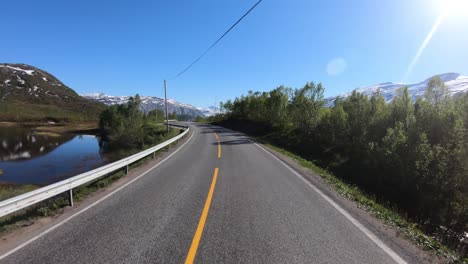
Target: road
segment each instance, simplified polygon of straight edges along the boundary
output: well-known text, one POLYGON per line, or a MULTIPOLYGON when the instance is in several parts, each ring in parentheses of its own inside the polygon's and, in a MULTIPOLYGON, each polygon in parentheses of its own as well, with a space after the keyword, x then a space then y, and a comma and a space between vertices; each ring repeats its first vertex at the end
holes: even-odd
POLYGON ((377 239, 348 217, 289 168, 263 149, 238 133, 208 125, 194 124, 192 138, 173 155, 143 176, 78 215, 54 228, 47 233, 2 259, 2 263, 205 263, 394 263, 402 260, 377 239))

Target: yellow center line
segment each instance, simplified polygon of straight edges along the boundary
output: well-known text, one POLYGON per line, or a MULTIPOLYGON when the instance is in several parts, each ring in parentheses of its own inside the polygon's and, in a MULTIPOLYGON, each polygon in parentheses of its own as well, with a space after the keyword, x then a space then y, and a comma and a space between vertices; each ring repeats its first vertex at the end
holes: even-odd
POLYGON ((217 140, 218 144, 218 153, 217 155, 218 159, 221 158, 221 148, 220 139, 217 133, 214 133, 215 136, 217 140))
POLYGON ((190 264, 194 263, 195 258, 199 244, 203 231, 208 214, 212 199, 217 179, 218 173, 219 168, 215 168, 213 177, 209 192, 205 203, 199 223, 197 228, 189 251, 187 257, 185 261, 185 264, 190 264))

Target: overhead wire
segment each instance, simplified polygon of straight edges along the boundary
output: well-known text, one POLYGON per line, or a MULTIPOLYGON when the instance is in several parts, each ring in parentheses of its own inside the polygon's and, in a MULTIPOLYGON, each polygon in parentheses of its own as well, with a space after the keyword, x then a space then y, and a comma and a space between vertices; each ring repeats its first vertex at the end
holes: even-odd
POLYGON ((194 65, 202 58, 215 46, 235 27, 252 11, 264 0, 259 0, 245 13, 244 13, 242 17, 237 20, 225 33, 221 36, 210 46, 197 58, 189 65, 175 76, 175 77, 171 79, 175 79, 179 77, 187 71, 194 65))

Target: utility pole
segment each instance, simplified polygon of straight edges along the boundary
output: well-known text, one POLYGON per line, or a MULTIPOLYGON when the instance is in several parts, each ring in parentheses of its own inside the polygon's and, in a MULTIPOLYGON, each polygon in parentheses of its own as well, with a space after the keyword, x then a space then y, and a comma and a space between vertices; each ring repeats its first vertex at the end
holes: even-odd
POLYGON ((169 128, 168 113, 167 96, 167 84, 166 80, 164 80, 164 84, 165 100, 165 109, 166 125, 167 133, 169 133, 169 128))

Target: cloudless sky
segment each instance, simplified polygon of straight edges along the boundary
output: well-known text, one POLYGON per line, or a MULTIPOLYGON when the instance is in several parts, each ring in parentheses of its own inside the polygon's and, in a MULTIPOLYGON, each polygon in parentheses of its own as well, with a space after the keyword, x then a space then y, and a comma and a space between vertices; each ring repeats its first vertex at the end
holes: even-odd
MULTIPOLYGON (((441 13, 437 0, 332 0, 324 1, 302 0, 265 0, 211 51, 185 74, 168 82, 168 97, 197 106, 206 106, 244 94, 249 90, 268 91, 282 84, 295 88, 304 85, 307 81, 322 82, 326 89, 326 96, 336 95, 363 86, 390 81, 401 82, 410 63, 441 13)), ((25 63, 47 70, 79 93, 100 92, 113 95, 144 95, 163 96, 163 79, 172 77, 182 70, 196 58, 245 12, 254 4, 257 0, 187 0, 103 1, 24 0, 20 1, 3 1, 0 13, 0 62, 25 63)), ((468 74, 468 15, 464 16, 447 16, 437 30, 407 79, 409 83, 421 81, 435 74, 450 72, 468 74)))

